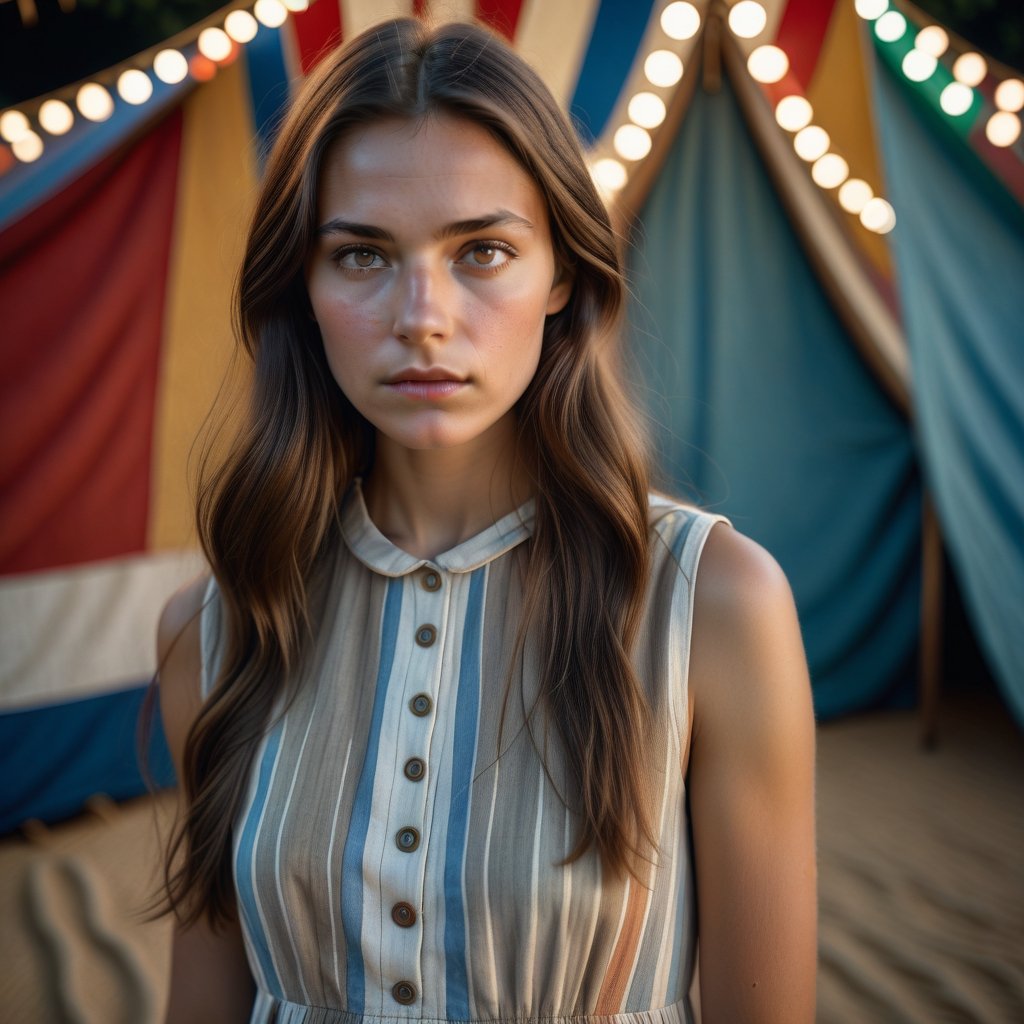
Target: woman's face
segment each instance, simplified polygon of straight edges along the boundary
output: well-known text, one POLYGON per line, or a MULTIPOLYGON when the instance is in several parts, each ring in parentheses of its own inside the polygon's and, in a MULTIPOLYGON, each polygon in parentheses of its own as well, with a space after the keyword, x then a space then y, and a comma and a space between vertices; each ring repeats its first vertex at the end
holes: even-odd
POLYGON ((306 267, 307 288, 333 376, 354 407, 384 436, 407 449, 449 448, 478 442, 513 424, 513 406, 526 390, 539 362, 545 317, 566 305, 571 287, 556 268, 545 200, 531 177, 487 131, 469 120, 442 115, 417 122, 388 119, 348 133, 328 150, 322 172, 318 202, 318 233, 306 267))

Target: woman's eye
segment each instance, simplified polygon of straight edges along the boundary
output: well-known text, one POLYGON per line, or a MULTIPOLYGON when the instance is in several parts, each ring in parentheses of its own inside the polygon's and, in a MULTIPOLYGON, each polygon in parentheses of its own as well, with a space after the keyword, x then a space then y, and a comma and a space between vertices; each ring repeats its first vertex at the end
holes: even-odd
POLYGON ((462 260, 473 267, 484 269, 496 269, 509 263, 514 256, 510 249, 491 243, 478 243, 469 248, 462 260))
POLYGON ((352 248, 340 253, 337 258, 338 265, 344 269, 361 270, 375 269, 384 265, 384 260, 376 251, 366 248, 352 248))

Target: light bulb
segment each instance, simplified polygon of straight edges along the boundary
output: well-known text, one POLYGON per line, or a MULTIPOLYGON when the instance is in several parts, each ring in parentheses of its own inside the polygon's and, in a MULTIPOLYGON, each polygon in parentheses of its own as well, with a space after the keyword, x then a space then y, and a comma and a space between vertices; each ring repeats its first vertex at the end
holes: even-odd
POLYGON ((165 83, 171 85, 181 82, 188 75, 188 63, 183 54, 174 49, 166 49, 157 53, 154 59, 153 66, 154 72, 159 79, 165 83))
POLYGON ((4 112, 0 117, 0 135, 6 141, 13 144, 30 133, 31 129, 30 123, 26 115, 20 110, 12 109, 4 112))
POLYGON ((777 46, 771 45, 762 45, 753 50, 748 57, 747 65, 749 73, 754 80, 764 84, 770 84, 778 82, 785 76, 789 69, 789 61, 785 52, 777 46))
POLYGON ((269 28, 278 28, 287 20, 288 12, 284 5, 278 0, 257 0, 253 12, 258 21, 269 28))
POLYGON ((671 87, 679 81, 683 73, 683 64, 680 58, 673 52, 666 50, 656 50, 648 55, 644 64, 645 75, 652 84, 659 87, 671 87))
POLYGON ((886 200, 879 197, 874 197, 865 204, 860 213, 860 221, 866 229, 879 234, 885 234, 892 230, 896 222, 895 213, 892 207, 886 200))
POLYGON ((231 54, 232 44, 230 37, 221 29, 214 27, 209 27, 200 32, 197 43, 199 51, 202 55, 215 62, 223 61, 231 54))
POLYGON ((639 92, 629 100, 628 111, 630 119, 639 126, 650 129, 658 126, 664 121, 666 114, 666 108, 664 102, 655 94, 648 92, 639 92))
POLYGON ((986 61, 981 55, 975 52, 965 52, 958 57, 954 63, 952 71, 955 79, 962 84, 973 87, 978 86, 986 77, 988 70, 986 61))
POLYGON ((859 178, 849 178, 841 185, 838 195, 838 200, 843 210, 858 216, 868 201, 873 198, 873 191, 868 183, 859 178))
POLYGON ((1019 79, 1009 78, 1002 81, 995 90, 994 99, 997 106, 1000 110, 1011 112, 1017 112, 1024 108, 1024 83, 1019 79))
POLYGON ((837 187, 845 181, 849 174, 849 167, 847 161, 839 155, 832 153, 826 153, 815 162, 811 172, 812 178, 816 184, 825 189, 832 189, 837 187))
POLYGON ((112 115, 114 108, 113 101, 108 91, 101 85, 91 81, 80 88, 76 96, 76 104, 81 114, 89 120, 96 122, 106 121, 112 115))
POLYGON ((251 41, 256 35, 258 31, 258 24, 256 20, 247 10, 237 9, 228 14, 225 20, 224 29, 228 36, 239 44, 245 44, 251 41))
POLYGON ((660 22, 663 31, 671 38, 677 40, 684 40, 692 38, 700 28, 700 15, 693 3, 683 2, 672 2, 662 12, 660 22))
POLYGON ((612 158, 604 158, 597 161, 592 168, 592 175, 599 186, 609 192, 619 191, 626 183, 628 177, 626 169, 621 162, 612 158))
POLYGON ((862 18, 866 20, 874 20, 884 14, 888 8, 888 0, 856 0, 855 5, 855 11, 862 18))
POLYGON ((119 76, 117 84, 118 93, 124 101, 133 105, 140 105, 146 102, 152 96, 153 88, 152 82, 148 75, 137 69, 128 69, 119 76))
POLYGON ((874 30, 878 38, 884 42, 895 42, 904 36, 907 30, 907 23, 905 17, 897 11, 890 10, 880 16, 875 23, 874 30))
POLYGON ((961 116, 970 109, 974 101, 974 92, 970 87, 955 81, 947 84, 943 89, 940 95, 940 107, 948 116, 961 116))
POLYGON ((811 122, 813 111, 811 105, 804 97, 794 94, 782 98, 778 103, 775 110, 775 118, 780 127, 789 132, 796 132, 807 126, 811 122))
POLYGON ((949 36, 940 25, 932 24, 920 30, 915 39, 915 48, 936 58, 943 56, 949 45, 949 36))
POLYGON ((615 133, 613 142, 616 152, 624 159, 632 161, 639 160, 646 156, 650 151, 652 143, 650 135, 645 129, 633 124, 627 124, 620 127, 615 133))
POLYGON ((935 72, 938 63, 936 57, 919 49, 915 48, 907 52, 904 57, 901 65, 903 73, 911 82, 922 82, 928 79, 935 72))
POLYGON ((794 139, 794 148, 798 156, 808 162, 816 161, 828 151, 830 144, 830 137, 824 129, 815 125, 809 125, 798 132, 794 139))
POLYGON ((988 140, 992 145, 1001 148, 1005 148, 1013 145, 1021 135, 1021 121, 1017 114, 1009 111, 995 111, 986 123, 985 133, 988 140))
POLYGON ((27 163, 35 162, 42 154, 44 149, 43 141, 31 128, 12 143, 12 150, 16 158, 22 162, 27 163))
POLYGON ((729 27, 737 37, 748 39, 755 38, 763 31, 767 23, 767 15, 764 7, 755 0, 742 0, 733 5, 729 12, 728 19, 729 27))
POLYGON ((51 135, 59 136, 66 134, 72 126, 74 121, 74 116, 69 106, 61 100, 51 99, 44 102, 39 109, 38 118, 41 127, 51 135))

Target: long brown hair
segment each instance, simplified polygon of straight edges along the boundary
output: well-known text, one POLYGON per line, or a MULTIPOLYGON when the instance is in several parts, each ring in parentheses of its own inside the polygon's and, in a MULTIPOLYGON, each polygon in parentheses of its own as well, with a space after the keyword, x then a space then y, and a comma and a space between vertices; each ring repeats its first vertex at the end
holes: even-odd
POLYGON ((614 233, 569 124, 537 75, 499 39, 478 27, 448 24, 433 30, 411 18, 375 26, 320 63, 285 119, 266 167, 237 288, 236 331, 253 364, 248 420, 225 463, 202 472, 198 510, 199 531, 222 601, 223 653, 216 681, 186 741, 183 780, 187 807, 168 854, 167 900, 188 922, 206 914, 214 924, 229 916, 232 904, 231 835, 258 737, 302 652, 311 614, 311 582, 327 548, 335 542, 338 502, 354 476, 373 464, 373 431, 342 394, 331 376, 304 286, 304 262, 313 242, 320 167, 328 146, 352 126, 390 117, 417 119, 439 110, 485 126, 532 176, 547 202, 557 262, 574 280, 568 305, 546 320, 539 369, 518 405, 519 443, 535 485, 536 510, 529 552, 519 654, 527 625, 544 631, 541 700, 560 737, 579 793, 579 831, 569 862, 594 845, 609 869, 633 871, 654 845, 643 779, 643 740, 649 709, 631 660, 648 579, 647 457, 612 360, 624 289, 614 233))

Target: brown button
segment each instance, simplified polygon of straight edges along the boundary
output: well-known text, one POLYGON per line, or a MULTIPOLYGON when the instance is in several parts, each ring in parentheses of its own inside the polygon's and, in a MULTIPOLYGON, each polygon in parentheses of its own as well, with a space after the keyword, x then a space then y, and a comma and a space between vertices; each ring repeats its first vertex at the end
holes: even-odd
POLYGON ((420 717, 425 716, 430 713, 432 706, 432 700, 430 696, 426 694, 421 693, 414 696, 410 701, 409 705, 412 713, 420 717))
POLYGON ((417 782, 423 779, 426 767, 425 763, 421 758, 413 757, 406 761, 404 768, 404 773, 407 778, 412 781, 417 782))
POLYGON ((405 928, 413 926, 416 921, 416 913, 414 908, 408 903, 403 901, 395 904, 392 909, 391 914, 393 921, 399 926, 405 928))
POLYGON ((441 578, 439 573, 433 570, 427 570, 421 578, 421 582, 424 589, 431 592, 436 591, 441 588, 441 578))
POLYGON ((417 995, 415 987, 409 982, 402 981, 395 984, 392 989, 392 993, 395 1000, 399 1003, 405 1005, 409 1005, 416 1001, 417 995))
POLYGON ((396 844, 401 852, 413 852, 418 848, 420 841, 420 835, 417 829, 413 827, 404 827, 397 832, 395 838, 396 844))
POLYGON ((427 624, 423 624, 417 630, 415 636, 416 643, 422 647, 426 648, 432 646, 436 639, 437 633, 436 629, 433 625, 427 624))

